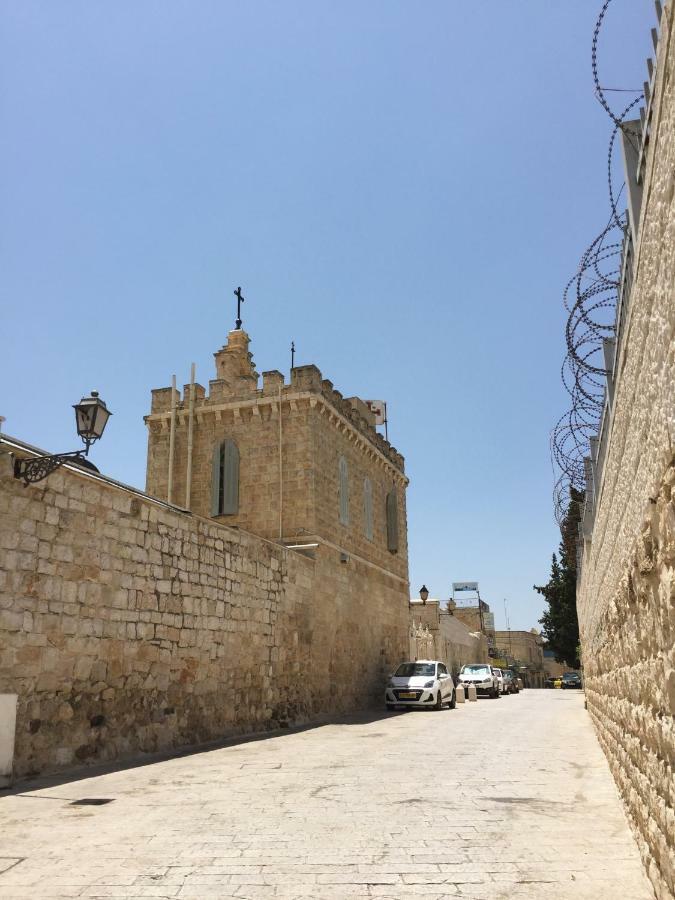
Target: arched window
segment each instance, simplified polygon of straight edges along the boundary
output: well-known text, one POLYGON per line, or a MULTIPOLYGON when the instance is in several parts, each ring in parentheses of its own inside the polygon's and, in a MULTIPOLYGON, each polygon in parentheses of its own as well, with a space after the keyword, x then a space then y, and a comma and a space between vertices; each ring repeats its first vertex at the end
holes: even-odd
POLYGON ((387 534, 387 544, 389 552, 394 553, 398 553, 398 507, 397 494, 395 488, 386 495, 386 512, 387 534))
POLYGON ((363 484, 364 518, 364 529, 365 535, 368 540, 373 540, 373 513, 372 490, 372 484, 369 478, 365 476, 363 484))
POLYGON ((211 515, 215 516, 224 515, 233 515, 238 513, 239 503, 239 452, 236 443, 231 439, 225 439, 214 447, 212 470, 211 515))
POLYGON ((348 473, 348 466, 345 457, 341 456, 339 460, 339 483, 338 487, 339 499, 339 520, 344 525, 349 525, 349 496, 348 473))

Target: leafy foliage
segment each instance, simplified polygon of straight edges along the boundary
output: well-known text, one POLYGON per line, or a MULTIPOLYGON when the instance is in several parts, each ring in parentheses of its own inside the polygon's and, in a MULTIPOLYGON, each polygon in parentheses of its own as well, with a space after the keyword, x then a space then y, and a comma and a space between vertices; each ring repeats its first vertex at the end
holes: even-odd
POLYGON ((583 493, 571 487, 569 505, 561 527, 561 541, 559 549, 559 557, 553 553, 550 579, 546 585, 533 587, 547 600, 548 608, 539 621, 542 626, 542 635, 555 656, 557 662, 566 664, 572 668, 579 668, 579 630, 576 605, 576 542, 583 501, 583 493))

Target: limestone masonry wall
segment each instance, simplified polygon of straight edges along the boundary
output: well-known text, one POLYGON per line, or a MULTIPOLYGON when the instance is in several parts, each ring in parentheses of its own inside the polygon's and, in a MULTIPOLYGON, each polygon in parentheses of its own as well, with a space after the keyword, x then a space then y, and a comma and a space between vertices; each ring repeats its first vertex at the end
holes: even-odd
POLYGON ((586 541, 577 596, 588 708, 637 835, 643 858, 659 898, 675 897, 675 629, 675 229, 675 60, 672 44, 672 3, 663 12, 656 81, 652 94, 652 119, 632 292, 615 371, 615 395, 607 453, 599 486, 592 541, 586 541))
POLYGON ((19 694, 14 774, 26 775, 84 762, 116 759, 348 711, 379 699, 383 680, 408 652, 408 582, 357 558, 341 563, 338 550, 321 543, 312 558, 231 527, 174 509, 99 478, 64 469, 37 485, 26 488, 12 477, 9 456, 0 453, 0 693, 19 694))

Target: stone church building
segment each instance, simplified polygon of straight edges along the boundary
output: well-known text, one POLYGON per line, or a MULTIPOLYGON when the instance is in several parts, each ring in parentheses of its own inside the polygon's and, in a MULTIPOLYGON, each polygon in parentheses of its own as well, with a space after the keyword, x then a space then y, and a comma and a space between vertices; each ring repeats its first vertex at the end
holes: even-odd
POLYGON ((345 399, 313 364, 292 369, 289 385, 278 370, 263 372, 261 389, 249 347, 250 337, 241 329, 229 333, 227 344, 215 354, 216 377, 209 382, 208 395, 202 384, 186 385, 182 396, 171 388, 153 390, 150 416, 145 417, 149 431, 146 491, 153 496, 169 499, 169 480, 172 500, 198 514, 287 545, 309 544, 314 541, 408 581, 405 500, 406 477, 402 458, 375 429, 375 417, 360 398, 345 399))
POLYGON ((215 375, 207 390, 199 384, 153 390, 148 425, 147 492, 142 492, 75 465, 65 466, 42 482, 25 487, 13 475, 12 458, 36 456, 38 450, 5 435, 0 440, 0 691, 4 696, 2 736, 12 747, 0 747, 0 779, 58 769, 86 762, 117 759, 332 716, 380 702, 385 679, 408 652, 408 574, 404 460, 375 429, 374 419, 363 400, 343 397, 314 365, 293 368, 289 384, 277 370, 256 374, 246 332, 237 329, 215 355, 215 375))

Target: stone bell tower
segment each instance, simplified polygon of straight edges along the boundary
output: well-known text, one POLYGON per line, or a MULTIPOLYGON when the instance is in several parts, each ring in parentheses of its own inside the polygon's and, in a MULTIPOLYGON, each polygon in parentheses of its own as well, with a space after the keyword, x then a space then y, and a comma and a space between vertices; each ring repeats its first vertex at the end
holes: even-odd
POLYGON ((373 414, 360 398, 345 399, 313 364, 292 368, 289 384, 279 370, 264 371, 260 387, 246 332, 238 328, 229 333, 226 344, 214 354, 216 371, 206 391, 202 384, 185 385, 182 393, 172 388, 153 389, 151 412, 146 418, 148 429, 147 492, 196 513, 288 545, 327 543, 346 560, 353 555, 407 582, 406 480, 402 456, 376 431, 373 414))

